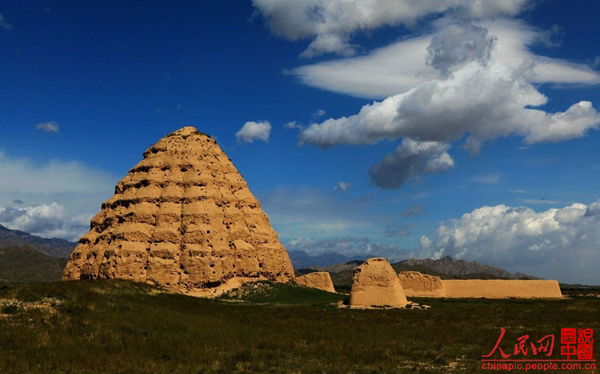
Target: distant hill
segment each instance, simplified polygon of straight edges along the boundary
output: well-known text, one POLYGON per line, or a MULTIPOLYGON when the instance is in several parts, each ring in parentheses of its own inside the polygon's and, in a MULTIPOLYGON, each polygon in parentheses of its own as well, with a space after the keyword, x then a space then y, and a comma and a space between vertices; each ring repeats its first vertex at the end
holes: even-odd
POLYGON ((361 262, 367 258, 364 258, 355 256, 353 257, 343 255, 339 253, 329 253, 321 255, 312 256, 303 251, 287 251, 294 269, 298 269, 320 267, 324 267, 333 264, 337 264, 344 263, 355 260, 360 260, 361 262))
POLYGON ((47 239, 16 230, 11 230, 1 225, 0 226, 0 248, 15 246, 18 247, 32 247, 45 254, 52 257, 61 258, 68 257, 76 246, 77 244, 66 240, 57 238, 47 239))
MULTIPOLYGON (((439 260, 424 259, 412 259, 401 261, 392 265, 396 272, 407 271, 415 271, 440 277, 443 279, 540 279, 535 277, 520 273, 516 273, 512 274, 505 270, 500 268, 482 264, 473 261, 457 260, 447 256, 439 260)), ((297 275, 305 274, 316 271, 325 271, 330 272, 334 285, 348 287, 351 283, 354 269, 364 262, 360 260, 355 260, 338 264, 320 267, 312 267, 295 270, 297 275)))
POLYGON ((62 272, 67 262, 68 258, 58 258, 49 256, 30 246, 5 246, 0 249, 0 280, 15 282, 39 282, 56 281, 61 279, 62 272))
POLYGON ((505 270, 500 268, 481 264, 474 261, 459 260, 453 259, 449 255, 437 260, 427 259, 409 259, 395 264, 411 267, 423 266, 445 276, 457 278, 473 278, 468 275, 478 274, 485 279, 499 278, 508 279, 540 279, 521 273, 516 273, 512 274, 505 270))
POLYGON ((348 270, 353 271, 353 270, 364 262, 363 260, 353 260, 355 261, 351 261, 341 264, 337 264, 324 267, 319 270, 326 271, 327 271, 331 273, 337 273, 339 272, 348 270))

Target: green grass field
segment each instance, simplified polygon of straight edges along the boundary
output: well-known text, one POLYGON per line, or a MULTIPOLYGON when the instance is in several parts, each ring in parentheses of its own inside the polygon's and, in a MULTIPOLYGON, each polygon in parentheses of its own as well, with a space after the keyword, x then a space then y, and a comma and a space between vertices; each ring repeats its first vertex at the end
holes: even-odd
POLYGON ((424 299, 414 300, 433 307, 426 310, 358 310, 337 308, 335 304, 345 296, 290 285, 262 283, 255 287, 232 293, 218 300, 209 300, 162 292, 148 285, 113 280, 0 285, 0 373, 347 373, 476 372, 482 355, 490 352, 498 337, 501 326, 507 329, 503 347, 508 347, 524 334, 539 338, 549 334, 558 335, 561 327, 591 328, 600 332, 600 299, 593 297, 541 301, 525 300, 444 300, 424 299))

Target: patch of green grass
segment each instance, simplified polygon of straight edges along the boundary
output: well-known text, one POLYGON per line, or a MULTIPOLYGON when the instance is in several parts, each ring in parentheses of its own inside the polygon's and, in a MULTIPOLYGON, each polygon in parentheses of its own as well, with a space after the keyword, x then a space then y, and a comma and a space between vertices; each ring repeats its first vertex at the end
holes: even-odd
POLYGON ((600 286, 595 286, 573 285, 565 285, 561 284, 561 291, 563 295, 574 297, 588 297, 595 298, 600 297, 600 286))
POLYGON ((259 294, 247 293, 242 295, 243 303, 229 300, 209 300, 162 292, 148 285, 115 280, 105 281, 84 281, 13 285, 0 289, 0 299, 57 300, 55 311, 22 307, 20 312, 0 317, 0 373, 392 373, 423 372, 444 373, 449 371, 476 372, 482 355, 488 353, 495 343, 502 327, 508 329, 502 346, 507 352, 520 336, 527 334, 538 339, 548 334, 559 334, 562 327, 589 328, 600 331, 598 316, 600 299, 578 298, 563 300, 463 300, 419 299, 414 301, 433 306, 426 310, 359 310, 334 308, 330 303, 344 297, 291 285, 266 285, 259 294))
POLYGON ((344 300, 347 296, 332 293, 312 288, 290 284, 266 282, 257 282, 244 285, 238 289, 233 290, 221 296, 219 300, 238 300, 256 303, 307 305, 318 305, 320 306, 338 302, 344 300))

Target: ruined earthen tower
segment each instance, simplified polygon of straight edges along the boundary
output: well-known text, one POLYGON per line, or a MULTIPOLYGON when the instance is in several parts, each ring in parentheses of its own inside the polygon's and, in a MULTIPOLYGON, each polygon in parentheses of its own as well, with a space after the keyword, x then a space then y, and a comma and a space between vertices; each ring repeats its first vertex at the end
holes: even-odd
POLYGON ((114 196, 102 204, 102 210, 92 219, 90 231, 80 239, 63 273, 63 280, 117 278, 149 283, 177 292, 199 296, 215 295, 249 281, 261 280, 286 281, 294 277, 294 272, 288 256, 260 205, 237 170, 213 139, 192 127, 185 127, 166 136, 144 153, 144 159, 132 169, 116 186, 114 196))
POLYGON ((386 258, 372 258, 367 260, 354 270, 349 302, 350 306, 381 306, 404 307, 409 304, 397 274, 386 258))

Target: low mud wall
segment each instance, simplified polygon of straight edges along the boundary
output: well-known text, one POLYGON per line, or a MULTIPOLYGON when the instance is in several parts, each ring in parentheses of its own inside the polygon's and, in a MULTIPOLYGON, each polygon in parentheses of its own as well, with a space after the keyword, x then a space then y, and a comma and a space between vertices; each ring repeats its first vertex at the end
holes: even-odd
POLYGON ((443 280, 442 283, 444 287, 445 295, 442 297, 453 298, 488 298, 492 299, 501 298, 563 298, 558 282, 555 280, 443 280))
POLYGON ((413 271, 407 271, 398 273, 398 277, 407 297, 445 297, 445 292, 441 278, 413 271))

